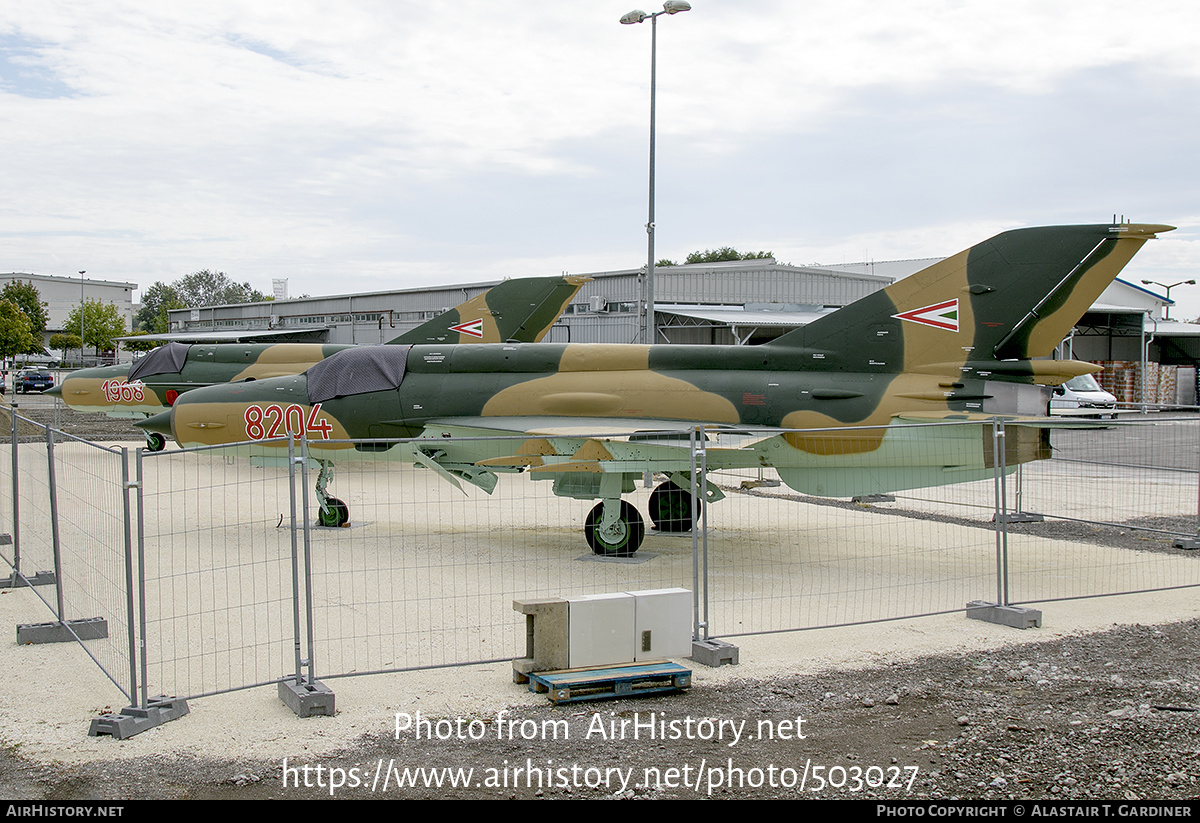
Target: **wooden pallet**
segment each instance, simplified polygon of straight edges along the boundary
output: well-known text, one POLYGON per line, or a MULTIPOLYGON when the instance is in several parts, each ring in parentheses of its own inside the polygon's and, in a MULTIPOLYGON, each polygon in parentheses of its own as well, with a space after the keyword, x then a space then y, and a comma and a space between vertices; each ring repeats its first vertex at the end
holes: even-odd
POLYGON ((674 663, 662 661, 658 662, 544 672, 529 672, 529 690, 546 694, 554 704, 571 702, 620 698, 648 694, 683 691, 691 686, 691 670, 674 663))

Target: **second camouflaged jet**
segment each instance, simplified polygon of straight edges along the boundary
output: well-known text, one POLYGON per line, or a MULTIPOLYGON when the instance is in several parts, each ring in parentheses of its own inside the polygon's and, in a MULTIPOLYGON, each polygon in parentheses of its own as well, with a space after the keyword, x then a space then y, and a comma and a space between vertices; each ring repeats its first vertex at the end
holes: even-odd
MULTIPOLYGON (((650 513, 660 529, 691 520, 691 450, 680 429, 703 426, 708 469, 775 468, 786 485, 805 493, 841 497, 991 478, 995 461, 991 427, 978 422, 996 415, 1046 415, 1050 387, 1097 368, 1089 363, 1035 359, 1047 357, 1145 241, 1171 226, 1124 224, 1027 228, 1005 232, 762 346, 554 344, 381 347, 340 352, 298 376, 195 390, 180 398, 171 411, 137 425, 174 436, 182 446, 232 444, 251 456, 278 455, 290 436, 308 438, 310 455, 323 465, 317 486, 321 523, 345 523, 348 507, 325 493, 332 460, 395 459, 417 462, 456 484, 462 479, 491 492, 500 473, 528 472, 535 479, 553 480, 556 495, 600 501, 585 519, 585 538, 597 554, 628 555, 636 550, 645 533, 641 515, 622 497, 647 470, 670 477, 651 494, 650 513), (945 418, 966 421, 961 425, 926 425, 945 418)), ((1004 455, 1007 466, 1050 456, 1047 429, 1019 427, 1008 433, 1004 455)), ((707 501, 720 494, 708 486, 707 501)))
MULTIPOLYGON (((112 417, 141 419, 171 406, 182 393, 202 386, 298 374, 332 354, 354 347, 346 344, 258 343, 189 344, 174 342, 156 348, 135 363, 84 369, 69 375, 60 386, 45 393, 58 396, 75 411, 101 413, 112 417)), ((585 276, 510 279, 403 334, 383 345, 495 343, 508 341, 537 342, 544 337, 585 282, 592 280, 585 276)), ((160 450, 166 442, 161 434, 150 432, 146 437, 151 450, 160 450)))

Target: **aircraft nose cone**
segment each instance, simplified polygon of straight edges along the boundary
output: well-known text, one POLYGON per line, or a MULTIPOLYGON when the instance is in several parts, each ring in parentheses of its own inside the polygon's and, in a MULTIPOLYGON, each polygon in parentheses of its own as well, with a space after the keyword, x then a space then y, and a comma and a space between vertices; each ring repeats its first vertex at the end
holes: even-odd
POLYGON ((171 424, 172 412, 169 410, 133 423, 134 426, 143 430, 160 434, 168 437, 172 437, 172 429, 171 424))
POLYGON ((48 395, 56 397, 62 397, 62 386, 58 385, 51 388, 42 392, 43 395, 48 395))

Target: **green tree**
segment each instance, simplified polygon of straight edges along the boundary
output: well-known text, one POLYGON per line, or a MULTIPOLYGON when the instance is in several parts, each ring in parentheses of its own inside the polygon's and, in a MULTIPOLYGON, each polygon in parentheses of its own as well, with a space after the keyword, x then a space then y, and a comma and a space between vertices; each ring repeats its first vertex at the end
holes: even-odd
POLYGON ((47 312, 47 303, 42 301, 38 289, 31 284, 13 280, 0 289, 0 299, 14 303, 30 322, 31 344, 28 351, 19 353, 40 354, 44 353, 43 340, 48 319, 47 312))
POLYGON ((83 331, 81 335, 80 328, 81 307, 77 306, 71 311, 63 330, 82 338, 84 344, 93 346, 97 354, 102 350, 115 348, 115 338, 124 334, 126 330, 124 321, 115 305, 111 302, 104 304, 98 300, 86 299, 82 306, 83 331))
MULTIPOLYGON (((773 253, 768 251, 751 252, 743 253, 730 246, 726 246, 715 250, 695 251, 688 255, 685 260, 685 264, 706 263, 754 259, 769 259, 774 257, 773 253)), ((655 263, 655 267, 668 267, 678 265, 675 261, 664 258, 655 263)))
POLYGON ((30 320, 15 303, 3 299, 0 303, 0 359, 11 358, 19 354, 27 353, 32 345, 33 338, 30 320))
POLYGON ((52 350, 58 350, 62 352, 61 360, 65 360, 67 351, 73 349, 80 349, 82 345, 80 338, 75 334, 56 333, 51 336, 49 340, 49 345, 52 350))
POLYGON ((174 282, 172 286, 184 307, 199 307, 264 301, 266 296, 252 288, 248 282, 238 284, 231 280, 226 273, 205 269, 188 275, 174 282))
POLYGON ((773 254, 768 251, 751 252, 743 253, 730 246, 726 246, 713 250, 697 251, 688 255, 685 261, 686 264, 732 261, 750 259, 763 259, 772 258, 773 254))
POLYGON ((205 269, 185 276, 168 284, 158 280, 142 294, 142 305, 133 318, 133 329, 158 334, 169 332, 169 311, 181 309, 264 301, 270 299, 251 286, 249 282, 236 283, 225 273, 205 269))
POLYGON ((142 305, 133 318, 133 329, 162 334, 168 331, 169 326, 167 311, 185 307, 173 285, 157 281, 142 294, 142 305))

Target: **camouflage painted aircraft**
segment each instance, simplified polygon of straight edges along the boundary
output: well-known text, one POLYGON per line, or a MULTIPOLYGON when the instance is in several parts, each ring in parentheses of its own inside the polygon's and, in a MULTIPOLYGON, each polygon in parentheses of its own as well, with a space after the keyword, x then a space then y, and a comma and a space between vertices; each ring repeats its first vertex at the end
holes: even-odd
MULTIPOLYGON (((289 437, 307 437, 311 456, 322 465, 317 485, 321 524, 340 525, 349 518, 345 503, 325 494, 333 460, 403 459, 431 469, 457 486, 462 479, 491 492, 500 473, 528 472, 532 478, 553 480, 556 495, 599 501, 586 518, 585 538, 597 554, 629 555, 643 540, 644 523, 636 508, 623 499, 644 471, 664 472, 669 478, 650 495, 650 515, 661 530, 687 529, 691 516, 690 450, 679 430, 703 425, 709 470, 774 467, 787 486, 812 495, 849 496, 991 478, 995 461, 989 420, 996 415, 1046 415, 1050 388, 1076 375, 1097 371, 1092 364, 1046 358, 1144 242, 1171 226, 1122 224, 1030 228, 1005 232, 761 346, 556 344, 378 347, 341 352, 299 375, 191 391, 166 412, 137 425, 175 437, 182 446, 233 444, 250 456, 278 455, 289 437), (921 425, 943 419, 978 422, 952 426, 921 425), (483 435, 509 435, 511 439, 465 440, 483 435), (587 436, 616 430, 620 436, 587 436)), ((1045 427, 1009 431, 1004 454, 1007 466, 1050 456, 1045 427)), ((701 499, 711 502, 720 495, 710 484, 701 499)))
MULTIPOLYGON (((202 386, 298 374, 329 356, 353 346, 334 344, 275 343, 271 344, 189 344, 173 342, 156 348, 135 363, 84 369, 69 375, 59 386, 44 393, 61 397, 73 411, 104 413, 112 417, 140 419, 170 407, 182 393, 202 386)), ((589 276, 510 279, 393 339, 384 345, 492 343, 541 341, 589 276)), ((149 432, 147 438, 150 450, 159 451, 166 442, 161 434, 149 432)))

